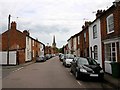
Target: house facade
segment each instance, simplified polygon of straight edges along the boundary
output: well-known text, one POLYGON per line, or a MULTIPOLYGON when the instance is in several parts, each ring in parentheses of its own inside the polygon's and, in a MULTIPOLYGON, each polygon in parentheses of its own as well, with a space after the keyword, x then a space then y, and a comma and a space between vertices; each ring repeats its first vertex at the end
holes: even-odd
POLYGON ((114 61, 116 62, 120 62, 120 0, 116 0, 112 6, 101 15, 100 20, 101 33, 102 47, 102 55, 103 65, 105 69, 105 71, 111 74, 112 72, 111 68, 111 64, 110 63, 114 61))
POLYGON ((89 26, 91 22, 87 22, 86 20, 85 25, 82 26, 82 32, 81 30, 79 37, 80 35, 80 41, 79 39, 80 43, 80 56, 83 57, 89 57, 89 26))
MULTIPOLYGON (((94 59, 99 63, 100 63, 101 68, 102 66, 102 52, 101 39, 101 32, 100 23, 100 19, 96 17, 96 19, 90 24, 89 29, 89 56, 94 59)), ((98 12, 99 14, 99 9, 98 12)))
MULTIPOLYGON (((16 61, 17 59, 17 64, 21 64, 26 62, 34 60, 33 58, 34 58, 37 54, 35 52, 34 56, 34 57, 33 57, 34 49, 36 50, 34 51, 40 53, 40 48, 38 48, 38 47, 40 43, 40 42, 37 41, 31 37, 30 38, 30 33, 26 30, 25 30, 22 32, 16 28, 17 26, 16 22, 12 22, 11 24, 11 28, 3 33, 2 33, 1 37, 2 35, 2 51, 17 51, 17 55, 16 53, 17 58, 16 61), (33 39, 34 41, 35 42, 39 42, 37 43, 36 43, 36 47, 37 48, 33 47, 33 39)), ((9 59, 8 61, 8 66, 9 64, 9 59)))
POLYGON ((73 36, 72 36, 67 40, 68 44, 68 50, 69 54, 73 54, 74 50, 73 52, 73 36))

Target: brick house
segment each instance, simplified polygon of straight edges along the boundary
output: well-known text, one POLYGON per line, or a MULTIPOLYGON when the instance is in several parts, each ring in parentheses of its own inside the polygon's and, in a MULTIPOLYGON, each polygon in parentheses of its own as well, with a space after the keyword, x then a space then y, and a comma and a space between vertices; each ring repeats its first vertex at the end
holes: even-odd
POLYGON ((31 41, 32 45, 31 43, 32 47, 31 45, 32 49, 32 58, 35 62, 37 56, 44 56, 45 45, 42 43, 37 40, 39 39, 30 38, 33 39, 31 41))
POLYGON ((64 49, 64 54, 68 54, 69 53, 68 44, 67 44, 63 47, 64 49))
POLYGON ((116 0, 113 5, 100 16, 101 32, 102 48, 102 55, 103 65, 105 69, 105 71, 111 74, 112 73, 111 71, 111 67, 110 63, 114 61, 119 62, 120 62, 120 0, 116 0))
POLYGON ((89 29, 88 31, 89 27, 89 24, 92 22, 85 22, 85 25, 82 26, 82 31, 81 31, 78 33, 70 37, 67 41, 68 41, 68 45, 69 53, 73 54, 77 56, 85 57, 89 57, 89 29))
POLYGON ((52 47, 50 46, 45 46, 45 54, 51 54, 52 52, 52 47))
POLYGON ((73 36, 72 36, 67 40, 68 44, 68 50, 69 54, 73 54, 74 50, 73 49, 73 36))
MULTIPOLYGON (((16 29, 17 25, 16 22, 12 22, 11 25, 11 29, 8 30, 3 33, 2 34, 2 51, 9 51, 7 50, 12 51, 17 51, 17 64, 21 64, 29 61, 32 61, 33 50, 32 43, 33 38, 30 37, 30 33, 26 30, 25 29, 22 33, 21 31, 16 29)), ((39 49, 35 49, 38 51, 39 51, 39 49)))
POLYGON ((87 22, 86 20, 85 25, 82 26, 82 30, 79 34, 80 38, 79 42, 80 41, 79 45, 80 43, 80 56, 83 57, 89 57, 89 26, 91 22, 87 22))

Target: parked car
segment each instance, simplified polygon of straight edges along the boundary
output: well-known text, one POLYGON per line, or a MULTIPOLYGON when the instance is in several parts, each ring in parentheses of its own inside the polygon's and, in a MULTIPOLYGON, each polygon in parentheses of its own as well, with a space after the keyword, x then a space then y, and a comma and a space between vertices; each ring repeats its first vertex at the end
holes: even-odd
POLYGON ((46 61, 46 57, 44 56, 37 56, 36 58, 36 62, 42 62, 46 61))
POLYGON ((65 56, 66 55, 62 54, 59 56, 59 60, 62 61, 64 60, 65 56))
POLYGON ((46 56, 46 60, 50 59, 51 57, 51 55, 49 54, 44 55, 46 56))
POLYGON ((73 62, 74 56, 75 55, 70 54, 66 54, 64 57, 63 61, 63 65, 67 67, 70 67, 71 65, 72 60, 73 62))
POLYGON ((94 77, 92 78, 96 77, 102 80, 104 77, 104 72, 102 68, 101 69, 100 64, 97 63, 94 59, 90 58, 77 57, 72 61, 71 66, 71 71, 74 75, 75 74, 76 79, 80 79, 79 78, 81 79, 90 77, 94 77))

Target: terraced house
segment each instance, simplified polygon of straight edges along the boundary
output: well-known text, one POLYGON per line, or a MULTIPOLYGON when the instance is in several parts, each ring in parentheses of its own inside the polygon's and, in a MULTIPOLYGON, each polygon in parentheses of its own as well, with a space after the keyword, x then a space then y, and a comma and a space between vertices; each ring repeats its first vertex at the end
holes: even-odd
POLYGON ((101 32, 102 48, 102 55, 103 65, 105 69, 105 71, 111 74, 112 73, 111 68, 111 67, 110 63, 114 61, 116 62, 120 62, 120 0, 116 0, 110 8, 103 13, 100 17, 101 32))
MULTIPOLYGON (((11 24, 11 28, 3 33, 2 33, 1 37, 2 35, 2 54, 3 56, 1 65, 2 64, 10 65, 12 64, 17 65, 15 64, 20 64, 30 61, 35 60, 36 56, 39 56, 41 53, 40 48, 41 50, 41 47, 39 46, 43 45, 44 47, 44 44, 35 39, 31 37, 29 31, 25 30, 22 32, 19 30, 17 30, 17 26, 16 22, 12 22, 11 24)), ((43 52, 44 50, 44 48, 42 47, 43 52)))
POLYGON ((106 72, 112 74, 112 70, 111 63, 114 62, 120 62, 120 0, 115 0, 115 2, 113 2, 113 4, 109 9, 105 10, 98 10, 96 14, 96 19, 94 21, 90 22, 85 22, 85 25, 83 25, 82 29, 83 30, 73 36, 72 35, 70 39, 68 39, 68 43, 69 53, 72 53, 69 51, 73 51, 75 52, 71 54, 74 54, 78 56, 85 57, 90 57, 96 60, 102 66, 105 71, 106 72))

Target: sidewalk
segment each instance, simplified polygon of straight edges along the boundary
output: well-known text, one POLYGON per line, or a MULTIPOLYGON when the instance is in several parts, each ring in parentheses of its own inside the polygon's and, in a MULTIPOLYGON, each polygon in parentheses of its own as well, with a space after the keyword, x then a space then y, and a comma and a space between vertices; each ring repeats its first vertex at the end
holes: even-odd
POLYGON ((23 64, 10 66, 2 66, 2 69, 8 69, 13 68, 17 68, 29 65, 35 63, 35 61, 30 61, 32 62, 27 62, 23 64))
POLYGON ((112 86, 118 90, 120 90, 120 78, 116 78, 109 74, 105 73, 104 77, 105 81, 106 81, 112 86))

